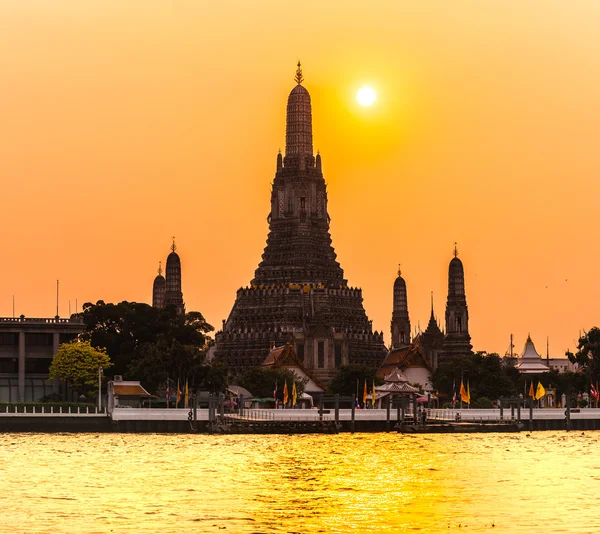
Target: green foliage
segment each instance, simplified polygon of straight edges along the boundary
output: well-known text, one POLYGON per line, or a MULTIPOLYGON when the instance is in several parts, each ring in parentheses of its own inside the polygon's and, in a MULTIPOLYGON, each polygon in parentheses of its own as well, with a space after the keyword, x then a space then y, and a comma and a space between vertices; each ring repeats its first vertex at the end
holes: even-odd
POLYGON ((471 407, 473 408, 480 409, 484 409, 493 408, 493 404, 491 400, 489 398, 482 396, 477 399, 471 403, 471 407))
POLYGON ((82 337, 96 347, 104 347, 114 363, 113 373, 123 375, 129 378, 142 379, 150 387, 169 376, 185 380, 203 359, 211 341, 207 334, 215 329, 207 323, 200 312, 190 312, 184 315, 178 315, 174 306, 158 309, 143 303, 128 302, 124 301, 117 304, 107 304, 99 300, 96 304, 86 303, 83 307, 83 317, 86 327, 82 337), (143 369, 146 364, 149 368, 143 369))
POLYGON ((183 390, 187 379, 191 391, 200 390, 215 393, 225 392, 227 385, 227 369, 225 365, 219 362, 207 363, 205 351, 195 346, 183 345, 174 340, 169 346, 163 339, 155 343, 144 343, 137 352, 137 356, 131 363, 128 369, 129 374, 136 377, 152 391, 156 391, 165 388, 167 379, 176 385, 178 379, 183 390))
POLYGON ((294 381, 296 384, 297 394, 298 398, 304 391, 307 379, 299 379, 291 370, 279 368, 266 368, 256 367, 249 370, 238 378, 238 384, 248 390, 253 396, 259 398, 272 397, 277 382, 277 395, 280 401, 283 399, 283 394, 284 384, 288 383, 288 392, 291 399, 292 387, 294 381))
POLYGON ((519 372, 508 362, 500 358, 498 354, 488 354, 484 352, 479 352, 469 356, 457 357, 447 362, 441 363, 433 374, 431 380, 434 388, 448 398, 452 398, 453 384, 455 384, 457 396, 460 400, 459 393, 461 378, 463 378, 465 386, 469 381, 472 404, 480 397, 485 397, 489 399, 497 399, 502 396, 507 397, 517 395, 516 381, 519 377, 519 372))
POLYGON ((89 342, 85 341, 74 341, 60 345, 52 360, 49 371, 49 379, 59 378, 69 382, 76 391, 81 394, 92 389, 98 382, 98 378, 99 368, 107 369, 112 366, 109 356, 104 349, 97 349, 91 346, 89 342))
POLYGON ((377 386, 383 384, 383 381, 376 377, 377 369, 360 365, 348 365, 340 367, 339 371, 333 378, 329 384, 327 394, 337 394, 345 396, 351 396, 357 393, 358 386, 358 394, 361 399, 363 394, 365 381, 366 380, 368 393, 372 390, 373 380, 377 386))
POLYGON ((579 339, 576 354, 567 350, 566 355, 571 362, 579 365, 579 368, 586 377, 587 384, 583 387, 582 391, 586 391, 589 387, 590 382, 596 384, 600 379, 600 329, 597 327, 593 327, 581 337, 579 339))

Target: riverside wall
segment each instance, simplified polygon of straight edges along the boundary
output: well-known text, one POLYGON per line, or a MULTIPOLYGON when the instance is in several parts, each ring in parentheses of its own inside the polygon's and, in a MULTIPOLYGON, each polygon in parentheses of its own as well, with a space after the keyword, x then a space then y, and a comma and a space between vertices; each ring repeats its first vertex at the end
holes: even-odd
MULTIPOLYGON (((353 422, 350 410, 339 410, 337 426, 335 422, 334 410, 327 410, 320 416, 318 410, 258 410, 251 414, 251 419, 236 420, 226 414, 224 418, 219 417, 218 424, 209 425, 208 410, 197 410, 197 421, 190 421, 190 411, 186 409, 151 409, 127 410, 114 410, 112 417, 105 414, 66 414, 0 413, 0 433, 19 432, 55 433, 62 432, 87 433, 115 432, 124 433, 224 433, 229 431, 255 433, 297 433, 321 431, 354 432, 382 432, 398 430, 397 412, 392 410, 388 422, 386 410, 357 410, 353 422), (324 429, 319 430, 321 420, 324 429)), ((502 431, 503 427, 498 425, 500 416, 498 410, 470 410, 438 411, 432 410, 426 428, 414 427, 415 432, 469 432, 502 431)), ((552 431, 567 430, 564 410, 539 409, 533 411, 533 419, 529 421, 529 410, 521 410, 520 429, 526 431, 552 431)), ((571 414, 570 431, 600 430, 600 410, 583 409, 571 414)), ((516 422, 505 409, 502 423, 506 424, 506 430, 516 422)))

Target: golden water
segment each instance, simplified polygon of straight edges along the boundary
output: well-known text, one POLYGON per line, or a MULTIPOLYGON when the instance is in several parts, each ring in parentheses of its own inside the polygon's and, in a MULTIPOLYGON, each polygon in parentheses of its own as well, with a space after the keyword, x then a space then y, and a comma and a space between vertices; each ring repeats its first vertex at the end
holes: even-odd
POLYGON ((347 532, 370 533, 397 532, 446 532, 573 533, 600 532, 600 432, 512 434, 404 436, 396 434, 285 435, 235 436, 103 434, 0 434, 0 532, 141 532, 145 533, 200 532, 258 533, 267 532, 347 532))

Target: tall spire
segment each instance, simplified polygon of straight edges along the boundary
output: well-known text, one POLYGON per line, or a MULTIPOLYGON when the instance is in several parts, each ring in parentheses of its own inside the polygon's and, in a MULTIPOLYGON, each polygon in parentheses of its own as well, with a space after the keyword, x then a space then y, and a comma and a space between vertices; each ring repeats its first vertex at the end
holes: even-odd
POLYGON ((431 313, 430 318, 434 320, 435 320, 434 313, 434 304, 433 295, 433 291, 431 291, 431 313))
POLYGON ((164 308, 165 304, 166 282, 165 278, 162 275, 162 270, 161 261, 159 263, 158 273, 154 280, 153 286, 152 301, 152 306, 156 308, 164 308))
POLYGON ((296 74, 294 79, 299 86, 304 80, 302 73, 301 61, 298 61, 297 66, 296 74))
POLYGON ((453 251, 454 257, 458 257, 457 241, 456 243, 455 241, 454 246, 454 253, 453 251))
POLYGON ((401 274, 400 264, 398 264, 398 275, 394 283, 393 296, 393 309, 391 325, 391 335, 392 345, 396 347, 407 346, 410 342, 410 335, 411 331, 407 300, 407 292, 406 283, 401 274))
POLYGON ((176 248, 175 240, 175 236, 172 236, 172 244, 171 248, 172 252, 175 252, 177 247, 176 248))
MULTIPOLYGON (((295 79, 297 84, 290 93, 287 104, 286 129, 286 148, 285 153, 286 159, 285 164, 292 163, 289 159, 299 157, 296 164, 304 163, 306 166, 306 161, 303 156, 313 158, 312 127, 312 120, 311 101, 309 93, 301 84, 303 80, 302 71, 299 61, 295 79)), ((314 167, 314 159, 307 166, 314 167)))

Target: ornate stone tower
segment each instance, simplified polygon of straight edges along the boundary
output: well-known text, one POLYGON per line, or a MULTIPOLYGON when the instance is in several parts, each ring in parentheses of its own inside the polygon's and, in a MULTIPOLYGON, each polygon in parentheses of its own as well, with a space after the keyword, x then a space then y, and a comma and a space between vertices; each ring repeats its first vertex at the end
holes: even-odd
POLYGON ((422 340, 422 346, 427 360, 434 370, 438 365, 440 355, 443 349, 444 339, 444 335, 440 329, 434 314, 433 295, 432 291, 431 298, 431 313, 428 325, 425 331, 421 336, 422 340))
POLYGON ((179 314, 185 313, 185 309, 181 287, 181 262, 179 256, 176 252, 176 247, 174 237, 171 249, 172 251, 167 258, 166 267, 166 287, 164 301, 164 306, 175 305, 179 314))
POLYGON ((154 280, 153 289, 152 306, 159 308, 164 308, 165 302, 166 282, 165 279, 162 275, 162 269, 160 261, 159 263, 158 274, 154 280))
POLYGON ((253 366, 261 365, 268 353, 271 341, 280 344, 290 342, 306 368, 322 381, 328 381, 341 365, 353 363, 377 367, 386 355, 382 333, 374 332, 363 307, 361 289, 349 288, 331 243, 326 185, 323 177, 321 155, 313 156, 311 99, 309 93, 302 85, 303 79, 299 62, 294 87, 288 97, 285 158, 278 154, 271 195, 267 244, 250 286, 239 289, 231 312, 221 331, 216 334, 215 358, 226 361, 233 375, 253 366))
POLYGON ((391 338, 392 348, 399 348, 410 344, 410 323, 407 302, 407 293, 405 280, 401 276, 400 265, 398 271, 398 276, 395 281, 394 285, 393 302, 393 310, 391 324, 391 338))
POLYGON ((448 297, 445 316, 446 324, 446 333, 443 350, 443 359, 447 360, 455 356, 470 354, 472 349, 468 327, 468 312, 465 289, 463 264, 458 257, 458 252, 455 243, 454 256, 449 265, 448 297))

